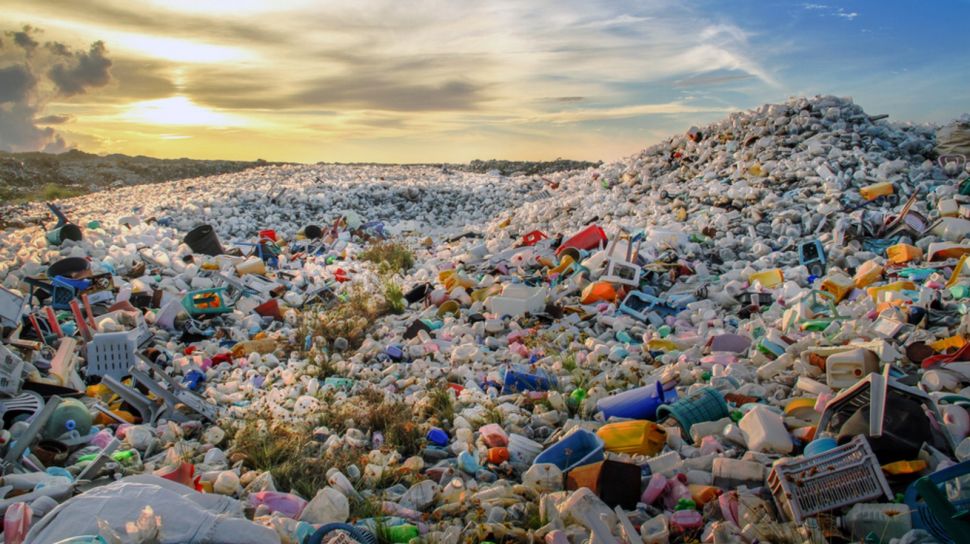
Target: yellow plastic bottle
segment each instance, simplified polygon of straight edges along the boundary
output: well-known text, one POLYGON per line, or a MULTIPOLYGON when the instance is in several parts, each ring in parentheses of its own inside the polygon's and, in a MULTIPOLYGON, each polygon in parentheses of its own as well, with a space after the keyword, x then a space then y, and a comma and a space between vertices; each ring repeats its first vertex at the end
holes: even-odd
POLYGON ((783 270, 776 268, 754 273, 749 278, 749 283, 753 284, 757 280, 763 287, 771 289, 783 283, 784 279, 783 270))
POLYGON ((890 195, 894 193, 894 185, 890 182, 882 182, 860 188, 860 195, 867 200, 871 201, 882 196, 890 195))

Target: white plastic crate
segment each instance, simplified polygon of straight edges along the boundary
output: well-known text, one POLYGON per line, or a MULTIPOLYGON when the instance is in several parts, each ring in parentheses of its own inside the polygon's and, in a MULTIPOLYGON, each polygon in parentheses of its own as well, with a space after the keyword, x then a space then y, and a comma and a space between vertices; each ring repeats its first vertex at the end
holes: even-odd
POLYGON ((846 444, 814 456, 776 464, 769 475, 768 484, 779 510, 790 519, 800 524, 806 518, 821 513, 884 496, 892 499, 892 493, 878 461, 864 436, 858 435, 846 444))
POLYGON ((140 331, 136 329, 132 331, 112 333, 97 333, 87 347, 87 363, 86 372, 87 376, 111 376, 119 380, 130 373, 130 369, 134 364, 136 359, 137 339, 140 331))

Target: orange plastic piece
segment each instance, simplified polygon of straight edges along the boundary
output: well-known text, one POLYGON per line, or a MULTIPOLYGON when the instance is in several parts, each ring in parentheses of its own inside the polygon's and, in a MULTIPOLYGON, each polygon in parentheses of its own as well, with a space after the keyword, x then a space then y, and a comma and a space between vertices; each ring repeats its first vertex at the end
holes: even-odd
POLYGON ((711 501, 716 499, 721 494, 721 490, 717 487, 699 484, 688 484, 688 488, 690 492, 692 500, 699 506, 702 506, 711 501))
POLYGON ((864 288, 878 280, 882 275, 884 271, 884 268, 874 260, 870 260, 859 266, 854 277, 855 286, 860 289, 864 288))
POLYGON ((890 292, 899 292, 905 290, 910 290, 908 291, 916 290, 916 286, 914 282, 910 281, 898 281, 886 285, 875 287, 869 287, 866 292, 872 297, 873 301, 879 301, 880 295, 890 292))
POLYGON ((891 463, 882 466, 882 471, 893 476, 902 475, 907 475, 922 473, 928 466, 927 462, 922 460, 916 460, 908 461, 904 460, 891 463))
POLYGON ((835 296, 835 302, 837 303, 844 299, 855 287, 855 283, 853 279, 842 273, 836 272, 825 277, 821 284, 820 289, 830 293, 835 296))
POLYGON ((871 201, 881 196, 886 196, 894 193, 894 185, 890 182, 882 182, 860 188, 860 195, 867 200, 871 201))
POLYGON ((617 296, 616 290, 610 282, 597 281, 588 285, 583 289, 580 302, 583 304, 592 304, 598 302, 612 302, 616 300, 617 296))
POLYGON ((887 248, 887 257, 890 262, 896 264, 903 264, 921 259, 923 255, 923 251, 919 248, 915 246, 907 244, 897 244, 887 248))
POLYGON ((955 348, 958 349, 963 347, 967 342, 964 337, 958 335, 942 339, 929 344, 931 348, 938 352, 943 352, 951 348, 955 348))

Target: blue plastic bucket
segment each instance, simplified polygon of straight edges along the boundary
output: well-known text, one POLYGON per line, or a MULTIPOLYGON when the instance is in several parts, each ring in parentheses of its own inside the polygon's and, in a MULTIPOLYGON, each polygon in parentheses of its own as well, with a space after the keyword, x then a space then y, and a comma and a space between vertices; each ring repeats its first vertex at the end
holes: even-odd
POLYGON ((538 369, 533 369, 524 365, 516 365, 512 367, 504 370, 502 394, 510 394, 525 391, 547 391, 556 386, 556 380, 543 371, 538 369))
POLYGON ((597 408, 607 420, 611 417, 655 421, 657 409, 662 405, 672 403, 678 399, 676 390, 665 391, 661 382, 659 381, 654 384, 640 387, 609 396, 601 399, 597 403, 597 408))

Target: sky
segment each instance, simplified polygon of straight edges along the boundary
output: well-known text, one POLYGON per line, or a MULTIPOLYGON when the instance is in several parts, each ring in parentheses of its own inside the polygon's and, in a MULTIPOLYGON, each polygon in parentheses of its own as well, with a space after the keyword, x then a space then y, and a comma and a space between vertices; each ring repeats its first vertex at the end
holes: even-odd
POLYGON ((850 96, 871 114, 889 113, 891 120, 942 123, 970 110, 970 42, 966 33, 970 0, 929 2, 880 0, 839 2, 588 0, 345 0, 4 0, 0 16, 0 146, 1 150, 143 154, 156 157, 314 162, 463 162, 473 159, 548 160, 558 158, 608 161, 630 155, 672 134, 722 118, 730 112, 815 94, 850 96))

